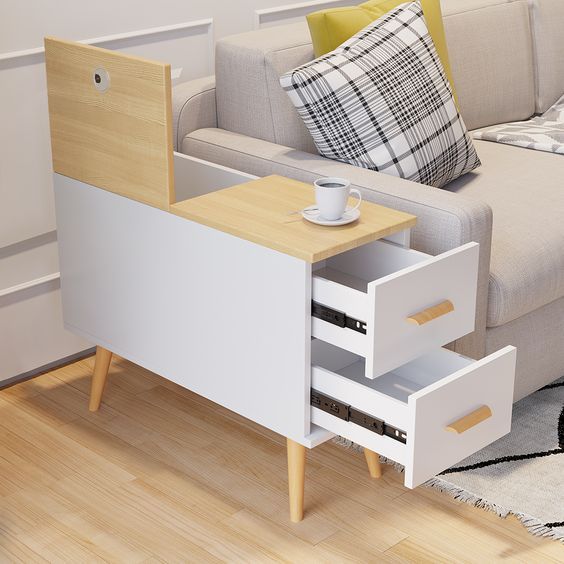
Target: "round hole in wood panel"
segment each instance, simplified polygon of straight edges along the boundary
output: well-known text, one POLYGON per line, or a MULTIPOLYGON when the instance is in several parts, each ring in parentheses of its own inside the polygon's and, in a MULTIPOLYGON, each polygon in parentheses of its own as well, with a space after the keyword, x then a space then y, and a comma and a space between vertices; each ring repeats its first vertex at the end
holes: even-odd
POLYGON ((110 86, 110 78, 109 74, 104 68, 98 68, 94 70, 92 78, 93 78, 93 83, 96 89, 101 92, 105 92, 110 86))

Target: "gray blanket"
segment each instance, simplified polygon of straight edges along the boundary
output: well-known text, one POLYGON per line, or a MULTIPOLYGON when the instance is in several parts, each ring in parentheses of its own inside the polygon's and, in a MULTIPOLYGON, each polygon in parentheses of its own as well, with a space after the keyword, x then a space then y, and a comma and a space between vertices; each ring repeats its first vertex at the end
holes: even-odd
POLYGON ((555 153, 564 154, 564 95, 548 111, 541 115, 526 121, 506 123, 485 128, 474 132, 473 135, 474 139, 478 139, 508 144, 538 150, 555 153))

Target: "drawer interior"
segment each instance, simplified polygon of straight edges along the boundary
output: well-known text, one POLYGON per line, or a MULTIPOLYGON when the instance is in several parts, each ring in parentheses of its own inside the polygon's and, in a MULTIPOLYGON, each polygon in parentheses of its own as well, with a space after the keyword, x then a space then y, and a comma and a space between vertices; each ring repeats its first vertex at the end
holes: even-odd
POLYGON ((364 358, 320 340, 312 341, 312 378, 311 382, 312 394, 311 421, 318 426, 389 458, 405 466, 405 485, 412 488, 506 434, 510 429, 516 354, 514 347, 507 347, 479 360, 472 360, 443 348, 437 348, 400 367, 386 372, 374 380, 365 378, 364 358), (467 425, 461 430, 456 430, 455 425, 467 425))
MULTIPOLYGON (((428 354, 472 331, 475 325, 476 288, 479 246, 475 243, 469 243, 435 257, 389 242, 380 240, 328 259, 313 272, 312 299, 314 303, 312 326, 312 336, 366 358, 365 376, 370 379, 377 378, 413 360, 428 354)), ((433 358, 429 362, 448 367, 450 362, 433 358)), ((399 375, 413 376, 408 364, 399 375)))
POLYGON ((374 242, 341 254, 327 260, 315 270, 314 277, 322 278, 331 281, 358 291, 366 293, 369 283, 378 280, 429 259, 429 255, 385 241, 379 240, 374 242))
POLYGON ((369 379, 365 377, 365 358, 320 340, 313 340, 312 345, 312 366, 318 366, 369 389, 406 404, 410 395, 427 387, 474 363, 475 361, 446 349, 439 348, 383 375, 375 379, 369 379))

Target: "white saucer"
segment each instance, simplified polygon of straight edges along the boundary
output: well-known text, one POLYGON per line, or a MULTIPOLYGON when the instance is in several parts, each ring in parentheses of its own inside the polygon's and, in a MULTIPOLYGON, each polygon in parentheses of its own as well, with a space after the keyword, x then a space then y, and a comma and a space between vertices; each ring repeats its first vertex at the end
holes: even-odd
POLYGON ((336 220, 327 220, 321 216, 315 205, 302 209, 302 217, 308 221, 318 225, 329 226, 339 226, 346 225, 355 221, 360 217, 360 209, 355 209, 347 208, 342 217, 336 220))

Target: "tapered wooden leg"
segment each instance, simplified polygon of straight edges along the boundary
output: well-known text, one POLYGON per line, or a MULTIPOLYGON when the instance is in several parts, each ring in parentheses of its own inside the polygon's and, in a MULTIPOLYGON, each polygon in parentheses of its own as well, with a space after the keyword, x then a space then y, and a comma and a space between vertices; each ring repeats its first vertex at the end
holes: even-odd
POLYGON ((289 484, 289 493, 290 515, 291 521, 297 523, 303 519, 304 493, 305 472, 306 452, 306 447, 288 438, 287 443, 288 474, 289 484))
POLYGON ((94 412, 98 410, 101 402, 102 396, 108 373, 113 353, 97 345, 94 370, 91 382, 91 389, 89 406, 89 410, 94 412))
POLYGON ((371 478, 381 478, 382 472, 378 454, 368 449, 364 448, 364 452, 368 467, 371 478))

